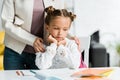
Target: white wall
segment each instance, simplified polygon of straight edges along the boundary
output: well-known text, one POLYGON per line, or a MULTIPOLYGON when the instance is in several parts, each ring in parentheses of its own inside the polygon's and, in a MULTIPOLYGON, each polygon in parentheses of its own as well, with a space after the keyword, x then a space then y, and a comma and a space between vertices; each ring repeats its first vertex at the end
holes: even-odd
POLYGON ((3 0, 0 0, 0 30, 2 30, 1 18, 1 14, 2 4, 3 0))
POLYGON ((88 35, 92 33, 93 32, 98 29, 102 30, 102 32, 106 32, 107 31, 116 33, 118 35, 120 32, 118 28, 120 27, 120 0, 75 0, 76 2, 76 8, 75 12, 80 15, 79 18, 80 19, 76 21, 76 28, 75 26, 76 31, 75 31, 78 36, 78 34, 81 35, 86 35, 84 34, 88 35))

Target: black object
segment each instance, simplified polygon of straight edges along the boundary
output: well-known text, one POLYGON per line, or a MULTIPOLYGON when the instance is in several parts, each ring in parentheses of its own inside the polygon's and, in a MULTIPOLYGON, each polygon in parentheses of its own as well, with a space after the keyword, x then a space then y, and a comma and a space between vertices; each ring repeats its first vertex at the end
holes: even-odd
POLYGON ((89 52, 89 59, 90 65, 88 66, 93 67, 109 67, 109 55, 106 50, 105 46, 103 44, 99 43, 100 38, 99 33, 99 31, 97 31, 91 35, 90 47, 89 52))

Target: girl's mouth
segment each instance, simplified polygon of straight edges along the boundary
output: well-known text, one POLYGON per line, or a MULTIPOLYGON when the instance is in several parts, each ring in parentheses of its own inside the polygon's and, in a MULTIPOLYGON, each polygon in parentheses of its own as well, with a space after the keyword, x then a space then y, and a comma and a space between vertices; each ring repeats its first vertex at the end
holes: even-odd
POLYGON ((63 40, 63 38, 61 37, 56 37, 57 40, 63 40))

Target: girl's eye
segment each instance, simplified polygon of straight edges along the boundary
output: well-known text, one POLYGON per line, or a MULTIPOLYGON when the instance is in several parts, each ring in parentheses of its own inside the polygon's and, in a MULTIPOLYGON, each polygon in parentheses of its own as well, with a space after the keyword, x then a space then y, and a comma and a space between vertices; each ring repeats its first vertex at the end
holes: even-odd
POLYGON ((69 29, 64 29, 64 31, 67 31, 69 29))
POLYGON ((57 30, 60 28, 53 28, 57 30))

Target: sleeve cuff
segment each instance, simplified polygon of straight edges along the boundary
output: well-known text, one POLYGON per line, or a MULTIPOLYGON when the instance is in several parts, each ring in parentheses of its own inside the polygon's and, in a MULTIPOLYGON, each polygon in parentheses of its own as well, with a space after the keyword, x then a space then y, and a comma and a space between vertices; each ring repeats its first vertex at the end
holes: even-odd
POLYGON ((34 43, 34 41, 35 41, 37 37, 33 35, 29 41, 29 43, 32 47, 34 43))
POLYGON ((57 44, 55 43, 51 43, 50 46, 51 47, 57 48, 57 44))
POLYGON ((64 48, 64 45, 61 45, 58 47, 59 49, 64 48))

